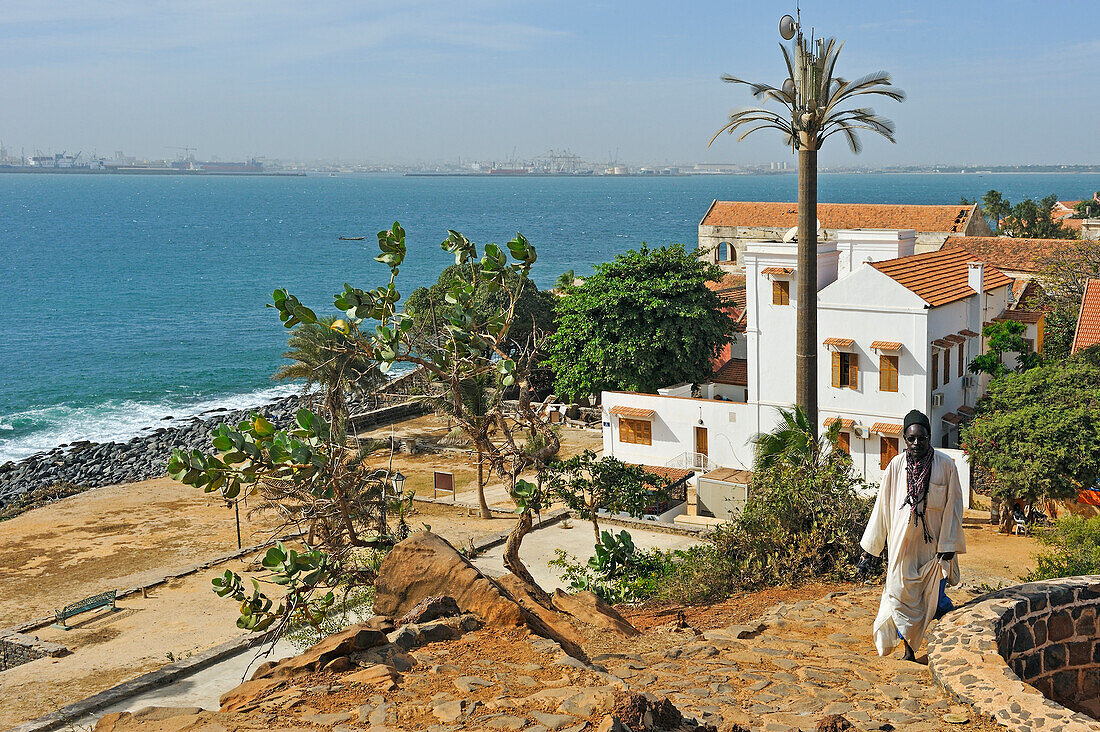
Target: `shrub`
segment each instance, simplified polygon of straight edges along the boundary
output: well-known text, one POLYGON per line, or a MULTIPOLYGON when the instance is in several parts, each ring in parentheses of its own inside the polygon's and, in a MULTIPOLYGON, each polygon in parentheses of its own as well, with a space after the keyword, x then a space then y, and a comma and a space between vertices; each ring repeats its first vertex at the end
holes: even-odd
POLYGON ((852 473, 850 457, 840 451, 831 451, 817 464, 781 460, 760 468, 754 476, 746 509, 734 520, 717 528, 702 548, 685 554, 663 584, 661 594, 669 599, 693 602, 722 600, 735 592, 822 579, 850 582, 858 577, 856 566, 861 554, 859 542, 873 506, 873 497, 865 497, 857 490, 866 485, 852 473))
POLYGON ((569 583, 569 592, 590 591, 609 604, 638 602, 649 599, 658 593, 662 581, 668 574, 676 562, 682 560, 682 552, 669 552, 658 549, 638 551, 629 533, 625 530, 616 535, 605 529, 595 545, 595 554, 585 563, 561 549, 555 549, 556 557, 548 564, 562 569, 561 578, 569 583))
POLYGON ((1078 516, 1070 516, 1054 520, 1053 527, 1037 531, 1036 537, 1048 550, 1039 552, 1036 556, 1036 569, 1021 578, 1025 581, 1037 581, 1072 576, 1100 574, 1100 516, 1087 519, 1078 516))

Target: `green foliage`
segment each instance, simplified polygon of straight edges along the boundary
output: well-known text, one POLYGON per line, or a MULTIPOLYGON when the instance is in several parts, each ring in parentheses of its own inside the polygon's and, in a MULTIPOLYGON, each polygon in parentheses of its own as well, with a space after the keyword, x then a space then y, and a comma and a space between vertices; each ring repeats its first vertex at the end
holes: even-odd
POLYGON ((1021 372, 1035 367, 1042 363, 1042 357, 1032 351, 1031 346, 1023 339, 1022 335, 1027 329, 1023 323, 1011 320, 991 323, 983 328, 983 335, 987 340, 987 351, 975 357, 967 367, 973 373, 986 373, 997 379, 1013 372, 1004 363, 1004 353, 1014 353, 1016 358, 1015 372, 1021 372))
POLYGON ((550 292, 541 292, 530 278, 510 269, 505 269, 505 279, 509 289, 505 289, 480 276, 479 267, 475 259, 463 264, 452 265, 443 270, 436 283, 427 288, 416 288, 407 300, 405 309, 413 321, 415 328, 426 337, 438 332, 443 325, 443 317, 449 308, 447 296, 456 285, 464 286, 467 282, 474 282, 474 290, 470 299, 470 309, 474 318, 483 323, 495 314, 505 312, 509 306, 509 290, 521 292, 514 306, 514 322, 510 330, 506 350, 512 352, 525 346, 533 334, 551 332, 554 328, 554 297, 550 292))
POLYGON ((1046 314, 1044 321, 1043 351, 1042 356, 1044 360, 1061 360, 1067 358, 1070 354, 1078 320, 1077 309, 1071 310, 1057 307, 1046 314))
POLYGON ((817 469, 836 446, 842 425, 839 420, 835 421, 820 438, 816 437, 814 428, 801 405, 790 410, 779 407, 780 423, 772 432, 758 434, 754 437, 755 447, 755 470, 760 471, 772 467, 778 462, 786 462, 797 465, 804 465, 811 469, 817 469))
POLYGON ((558 393, 572 396, 599 393, 602 389, 650 392, 673 383, 705 381, 712 374, 711 359, 732 339, 733 327, 716 293, 706 287, 708 281, 720 281, 723 272, 714 265, 705 263, 679 245, 651 249, 644 245, 638 250, 632 250, 596 267, 597 272, 557 301, 558 329, 550 338, 549 364, 557 376, 556 387, 558 393))
POLYGON ((365 586, 354 586, 336 594, 335 602, 323 618, 316 626, 309 623, 300 623, 290 626, 284 637, 294 645, 300 653, 315 645, 328 636, 354 624, 364 622, 373 616, 373 604, 376 592, 373 584, 365 586))
POLYGON ((683 552, 670 552, 659 550, 641 551, 636 548, 629 533, 624 530, 617 535, 605 530, 601 533, 593 556, 585 563, 561 549, 555 549, 556 557, 548 562, 549 566, 561 568, 561 578, 569 584, 569 592, 590 591, 609 604, 641 602, 657 595, 662 580, 683 556, 683 552))
POLYGON ((1100 217, 1100 192, 1096 192, 1093 198, 1087 198, 1077 202, 1074 208, 1074 218, 1093 218, 1100 217))
POLYGON ((1100 477, 1100 367, 1087 353, 1061 362, 1051 363, 993 381, 985 397, 979 403, 976 417, 963 434, 964 446, 973 465, 992 478, 994 496, 1034 500, 1038 498, 1074 498, 1082 488, 1096 485, 1100 477))
MULTIPOLYGON (((667 597, 690 601, 716 601, 736 592, 823 579, 849 581, 857 578, 856 566, 861 554, 859 542, 873 506, 873 496, 866 498, 867 486, 853 473, 850 455, 840 450, 816 450, 816 459, 806 459, 806 452, 796 448, 769 461, 758 458, 746 507, 734 520, 717 528, 703 547, 685 557, 665 583, 662 591, 667 597)), ((789 429, 786 420, 776 432, 789 429)))
POLYGON ((983 195, 983 212, 990 221, 995 233, 999 235, 1019 238, 1072 239, 1078 238, 1077 232, 1067 228, 1059 221, 1054 220, 1052 210, 1057 201, 1057 197, 1054 193, 1037 201, 1029 197, 1013 206, 1000 192, 992 190, 983 195))
POLYGON ((1051 528, 1037 530, 1036 537, 1047 549, 1036 554, 1036 568, 1021 579, 1029 582, 1073 576, 1100 574, 1100 517, 1085 518, 1072 515, 1055 520, 1051 528))
POLYGON ((648 472, 641 466, 625 464, 612 456, 606 456, 598 460, 594 451, 586 450, 566 460, 553 462, 543 472, 542 477, 551 496, 563 503, 583 519, 591 521, 598 537, 597 511, 604 510, 613 513, 624 512, 636 518, 645 514, 650 506, 661 500, 667 480, 648 472))

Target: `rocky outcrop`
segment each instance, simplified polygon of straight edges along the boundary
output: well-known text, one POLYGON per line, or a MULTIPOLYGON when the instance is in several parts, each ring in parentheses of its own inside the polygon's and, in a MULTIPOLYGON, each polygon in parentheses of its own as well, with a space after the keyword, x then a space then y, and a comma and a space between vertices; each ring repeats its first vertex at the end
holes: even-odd
POLYGON ((375 614, 401 618, 426 598, 445 595, 453 598, 461 611, 474 614, 486 624, 503 627, 523 625, 528 618, 519 604, 495 582, 483 574, 443 538, 429 532, 417 532, 394 547, 379 566, 374 607, 375 614))
POLYGON ((441 618, 458 616, 461 612, 454 598, 446 595, 429 597, 423 600, 396 622, 398 626, 410 623, 422 623, 441 618))
POLYGON ((555 609, 561 612, 567 613, 583 623, 610 630, 626 637, 639 636, 640 632, 624 618, 612 607, 604 602, 592 592, 586 591, 568 594, 557 588, 552 598, 552 604, 555 609))

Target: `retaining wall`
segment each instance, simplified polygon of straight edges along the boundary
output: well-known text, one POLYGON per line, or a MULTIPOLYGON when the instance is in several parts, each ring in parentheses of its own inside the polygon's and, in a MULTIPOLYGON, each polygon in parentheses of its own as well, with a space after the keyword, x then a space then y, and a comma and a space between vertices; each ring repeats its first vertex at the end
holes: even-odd
POLYGON ((33 636, 10 632, 0 632, 0 671, 4 671, 34 660, 48 656, 53 657, 66 655, 70 652, 65 646, 50 642, 42 641, 33 636))
POLYGON ((929 667, 938 683, 950 694, 1013 730, 1100 730, 1100 622, 1100 576, 1084 576, 1024 584, 985 595, 942 618, 929 635, 928 646, 929 667))

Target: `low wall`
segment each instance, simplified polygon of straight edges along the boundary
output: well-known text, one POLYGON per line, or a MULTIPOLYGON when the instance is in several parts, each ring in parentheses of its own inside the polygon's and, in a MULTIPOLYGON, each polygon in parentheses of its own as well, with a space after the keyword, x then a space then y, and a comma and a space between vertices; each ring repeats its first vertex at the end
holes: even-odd
POLYGON ((428 412, 428 403, 423 400, 414 400, 399 404, 388 406, 357 414, 351 415, 348 420, 350 425, 356 429, 361 430, 374 426, 402 420, 428 412))
POLYGON ((1100 638, 1098 616, 1100 605, 1100 576, 1083 576, 1024 584, 985 595, 940 619, 928 637, 929 668, 937 682, 950 694, 1012 730, 1057 729, 1100 730, 1100 638))
POLYGON ((4 671, 43 657, 54 657, 66 655, 70 652, 65 646, 50 642, 42 641, 35 637, 19 633, 5 632, 0 632, 0 671, 4 671))

